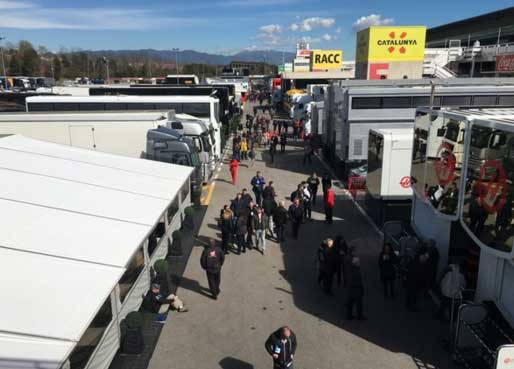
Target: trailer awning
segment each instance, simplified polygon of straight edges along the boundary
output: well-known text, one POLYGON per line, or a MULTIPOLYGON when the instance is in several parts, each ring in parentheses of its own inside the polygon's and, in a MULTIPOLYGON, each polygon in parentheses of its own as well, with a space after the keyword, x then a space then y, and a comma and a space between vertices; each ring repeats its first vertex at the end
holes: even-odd
POLYGON ((0 295, 3 296, 0 313, 5 319, 0 319, 0 367, 41 368, 59 368, 78 342, 96 314, 118 282, 135 252, 161 219, 162 215, 186 183, 193 169, 176 165, 123 157, 49 143, 15 135, 0 138, 0 252, 0 295))

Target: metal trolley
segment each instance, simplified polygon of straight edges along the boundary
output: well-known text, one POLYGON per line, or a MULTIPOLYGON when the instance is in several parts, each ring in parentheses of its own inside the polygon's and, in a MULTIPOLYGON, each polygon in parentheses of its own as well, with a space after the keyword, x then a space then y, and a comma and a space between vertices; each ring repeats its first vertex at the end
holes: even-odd
POLYGON ((468 369, 485 369, 494 368, 498 347, 506 344, 510 344, 514 343, 513 339, 501 328, 489 314, 487 306, 483 304, 463 304, 459 307, 454 340, 454 360, 459 364, 468 369))

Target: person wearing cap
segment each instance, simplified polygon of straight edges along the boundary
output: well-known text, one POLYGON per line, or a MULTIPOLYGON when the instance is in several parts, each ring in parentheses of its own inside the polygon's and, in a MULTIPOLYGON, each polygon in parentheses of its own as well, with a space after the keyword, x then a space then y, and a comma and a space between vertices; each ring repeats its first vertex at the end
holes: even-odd
POLYGON ((268 353, 273 359, 273 369, 294 369, 293 359, 297 348, 297 341, 296 336, 289 326, 283 326, 269 336, 265 343, 265 348, 268 353))
POLYGON ((156 283, 152 283, 151 287, 147 294, 145 295, 143 305, 144 309, 152 313, 159 314, 166 314, 170 306, 174 308, 177 312, 187 312, 188 310, 184 305, 183 301, 178 298, 175 294, 171 294, 166 297, 161 294, 161 288, 160 284, 156 283))

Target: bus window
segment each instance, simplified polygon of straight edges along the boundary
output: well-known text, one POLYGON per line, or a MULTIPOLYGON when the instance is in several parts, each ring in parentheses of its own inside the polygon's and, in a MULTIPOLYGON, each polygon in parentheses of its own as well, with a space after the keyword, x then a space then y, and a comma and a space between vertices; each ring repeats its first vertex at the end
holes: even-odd
POLYGON ((199 118, 210 118, 210 104, 208 103, 183 103, 182 106, 183 112, 184 114, 188 114, 199 118))
POLYGON ((79 103, 55 103, 54 106, 54 111, 77 111, 81 108, 79 108, 79 103))
POLYGON ((181 114, 182 112, 182 104, 180 103, 156 103, 152 105, 154 105, 154 109, 157 110, 174 110, 176 114, 181 114))
POLYGON ((105 110, 118 111, 123 110, 127 110, 126 108, 126 104, 120 103, 106 103, 105 106, 105 110))
POLYGON ((486 95, 484 96, 474 96, 473 99, 473 105, 475 106, 479 106, 496 105, 497 96, 495 95, 486 95))
POLYGON ((105 104, 101 103, 81 103, 80 106, 80 110, 83 111, 103 111, 105 108, 105 104))
POLYGON ((514 105, 514 95, 501 95, 499 96, 498 105, 514 105))
POLYGON ((400 109, 411 108, 411 97, 409 96, 400 96, 396 97, 386 97, 382 98, 382 107, 385 108, 396 108, 400 109))
POLYGON ((31 103, 27 104, 28 111, 34 112, 41 111, 54 111, 54 104, 52 103, 31 103))
POLYGON ((130 103, 128 104, 127 105, 127 110, 153 110, 154 108, 154 104, 152 103, 130 103))
POLYGON ((415 108, 427 106, 431 105, 430 104, 430 97, 428 96, 414 96, 412 100, 412 107, 415 108))
POLYGON ((379 97, 355 97, 353 98, 352 99, 352 109, 380 109, 381 107, 381 98, 379 97))
POLYGON ((443 96, 443 106, 467 106, 471 105, 471 96, 443 96))

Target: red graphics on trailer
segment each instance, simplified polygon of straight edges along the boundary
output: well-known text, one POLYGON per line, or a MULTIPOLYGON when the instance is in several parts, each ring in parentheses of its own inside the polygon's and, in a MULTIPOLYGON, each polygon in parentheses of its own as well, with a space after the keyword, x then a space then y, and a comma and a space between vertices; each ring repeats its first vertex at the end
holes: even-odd
POLYGON ((456 159, 449 144, 444 142, 438 149, 436 157, 438 158, 434 162, 435 173, 437 177, 438 181, 441 186, 445 186, 452 182, 455 178, 456 159))
POLYGON ((503 167, 497 160, 487 160, 482 166, 480 170, 480 174, 476 185, 479 192, 480 205, 489 213, 494 213, 501 209, 505 203, 506 199, 507 191, 506 175, 503 167))
POLYGON ((399 183, 402 188, 410 188, 411 186, 411 177, 409 176, 406 176, 402 177, 399 183))

